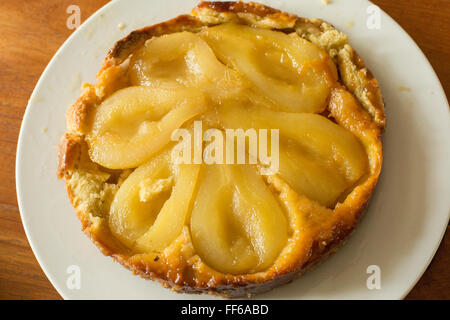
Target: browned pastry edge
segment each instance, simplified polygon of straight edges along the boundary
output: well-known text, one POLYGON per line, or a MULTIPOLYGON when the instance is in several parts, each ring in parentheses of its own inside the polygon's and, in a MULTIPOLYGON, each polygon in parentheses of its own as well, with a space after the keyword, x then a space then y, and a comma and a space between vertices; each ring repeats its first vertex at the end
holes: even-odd
MULTIPOLYGON (((182 15, 171 20, 135 31, 125 38, 117 42, 108 54, 98 75, 99 81, 96 86, 87 86, 82 95, 67 113, 68 131, 60 142, 58 177, 66 177, 66 185, 71 203, 75 207, 84 231, 101 250, 106 255, 111 256, 134 273, 144 278, 160 281, 163 285, 179 292, 200 293, 216 293, 226 297, 238 297, 265 292, 275 287, 291 281, 322 261, 340 247, 354 229, 368 203, 377 182, 382 163, 381 136, 385 123, 384 106, 378 83, 356 52, 342 38, 335 42, 324 39, 328 35, 343 35, 322 20, 301 18, 257 3, 231 2, 203 2, 189 15, 182 15), (310 234, 311 241, 297 248, 295 256, 302 257, 281 267, 256 274, 235 276, 221 274, 201 264, 199 268, 195 269, 195 261, 188 266, 182 254, 192 254, 190 246, 182 247, 177 257, 149 254, 145 256, 132 255, 121 243, 112 236, 105 221, 80 208, 79 200, 75 195, 75 187, 69 182, 78 171, 93 172, 95 179, 100 179, 100 184, 106 181, 95 175, 103 169, 86 159, 84 135, 89 119, 89 113, 105 96, 118 89, 103 83, 113 79, 119 79, 123 74, 120 66, 135 50, 152 37, 174 32, 187 31, 198 32, 202 27, 216 25, 227 21, 290 32, 295 31, 301 36, 325 49, 334 60, 338 67, 342 84, 354 95, 370 116, 370 121, 362 117, 367 135, 375 142, 371 173, 365 182, 358 186, 358 192, 352 192, 344 203, 338 205, 333 212, 334 216, 323 229, 328 232, 316 231, 310 234)), ((278 192, 292 200, 292 192, 288 190, 278 192)), ((356 128, 346 127, 357 135, 356 128)), ((293 200, 302 203, 301 196, 293 200)), ((187 235, 181 235, 176 241, 184 241, 182 237, 187 235)))

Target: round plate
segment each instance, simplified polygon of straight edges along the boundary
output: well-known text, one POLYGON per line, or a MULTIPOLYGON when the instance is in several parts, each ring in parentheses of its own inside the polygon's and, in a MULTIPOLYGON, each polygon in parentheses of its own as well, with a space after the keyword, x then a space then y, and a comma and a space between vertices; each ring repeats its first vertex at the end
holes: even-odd
MULTIPOLYGON (((274 7, 306 17, 318 17, 328 21, 349 35, 351 44, 360 54, 379 81, 386 104, 387 128, 384 137, 384 165, 380 181, 365 217, 345 246, 321 265, 294 282, 257 297, 278 299, 402 299, 415 284, 428 265, 437 249, 448 224, 450 204, 450 150, 449 146, 450 128, 449 106, 442 88, 435 73, 424 55, 410 37, 388 16, 365 0, 356 1, 334 0, 327 6, 320 0, 299 1, 263 1, 274 7), (374 284, 374 277, 381 281, 379 290, 368 284, 374 284)), ((141 279, 108 257, 103 256, 95 246, 80 230, 80 224, 67 197, 63 181, 57 181, 57 145, 65 129, 65 111, 81 93, 80 88, 82 82, 93 82, 107 51, 117 41, 135 29, 161 22, 190 11, 199 1, 171 0, 149 2, 145 0, 117 0, 106 5, 81 26, 65 43, 55 55, 40 79, 30 99, 21 128, 17 153, 16 176, 18 202, 25 230, 32 248, 44 272, 61 295, 67 299, 189 299, 212 298, 208 296, 176 294, 154 282, 141 279), (117 26, 122 23, 126 26, 122 30, 117 26), (80 287, 74 280, 78 275, 80 287)))

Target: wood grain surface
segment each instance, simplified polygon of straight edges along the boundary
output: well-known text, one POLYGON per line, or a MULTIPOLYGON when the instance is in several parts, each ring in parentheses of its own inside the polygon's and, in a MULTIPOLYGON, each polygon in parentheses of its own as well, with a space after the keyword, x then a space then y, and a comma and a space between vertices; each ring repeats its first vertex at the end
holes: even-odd
MULTIPOLYGON (((0 163, 0 299, 62 299, 45 276, 35 258, 25 235, 18 210, 15 185, 15 157, 17 140, 22 119, 29 97, 40 75, 58 48, 73 31, 67 28, 66 21, 69 16, 66 12, 67 6, 75 4, 81 8, 82 22, 108 1, 104 0, 0 0, 0 163)), ((427 56, 437 73, 448 96, 450 92, 450 24, 447 20, 450 16, 450 0, 374 0, 374 2, 395 19, 415 40, 427 56)), ((450 299, 450 235, 447 227, 447 233, 433 261, 419 282, 406 298, 410 299, 450 299)), ((355 0, 338 0, 342 1, 357 1, 355 0)))

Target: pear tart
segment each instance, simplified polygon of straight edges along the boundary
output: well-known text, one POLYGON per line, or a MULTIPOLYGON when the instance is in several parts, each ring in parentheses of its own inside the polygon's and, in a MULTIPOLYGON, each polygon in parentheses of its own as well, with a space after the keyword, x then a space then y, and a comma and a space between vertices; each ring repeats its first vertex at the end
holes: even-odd
MULTIPOLYGON (((70 199, 82 224, 82 229, 103 252, 142 277, 156 280, 178 292, 219 294, 228 297, 239 297, 267 291, 292 280, 337 250, 354 229, 375 188, 382 165, 381 135, 385 125, 384 107, 378 84, 357 53, 350 47, 346 36, 322 20, 301 18, 257 3, 231 2, 203 2, 188 15, 136 31, 116 43, 107 55, 95 85, 85 84, 82 95, 67 112, 67 130, 59 146, 59 177, 64 178, 70 199), (279 168, 276 172, 263 173, 268 164, 261 159, 253 163, 225 164, 199 162, 181 163, 175 154, 180 144, 172 140, 172 134, 177 128, 193 133, 196 121, 203 123, 201 134, 210 127, 224 133, 227 129, 279 129, 279 168)), ((248 149, 247 157, 256 156, 248 149)))

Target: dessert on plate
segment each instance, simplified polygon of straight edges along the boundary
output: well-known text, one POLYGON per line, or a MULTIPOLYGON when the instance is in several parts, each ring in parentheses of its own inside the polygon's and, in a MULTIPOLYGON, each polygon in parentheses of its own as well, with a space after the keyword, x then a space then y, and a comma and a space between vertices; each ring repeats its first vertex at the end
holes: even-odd
MULTIPOLYGON (((377 183, 382 163, 382 134, 385 124, 384 106, 378 83, 359 56, 349 44, 347 36, 320 19, 306 19, 253 2, 202 2, 190 13, 159 24, 134 31, 110 50, 98 75, 98 83, 85 85, 82 95, 67 111, 67 131, 60 142, 58 177, 64 178, 68 194, 85 232, 102 252, 143 278, 156 280, 178 292, 218 294, 227 297, 241 297, 263 292, 293 280, 337 250, 352 232, 368 204, 377 183), (182 142, 172 139, 177 130, 197 136, 198 122, 202 124, 200 134, 203 157, 207 149, 208 132, 222 133, 228 130, 267 130, 273 138, 277 131, 278 150, 271 146, 266 154, 277 152, 277 170, 267 170, 269 163, 248 145, 246 158, 255 160, 236 164, 202 161, 181 162, 179 156, 182 142)), ((195 158, 196 150, 183 153, 195 158)), ((222 149, 216 148, 212 154, 219 155, 222 149)))

